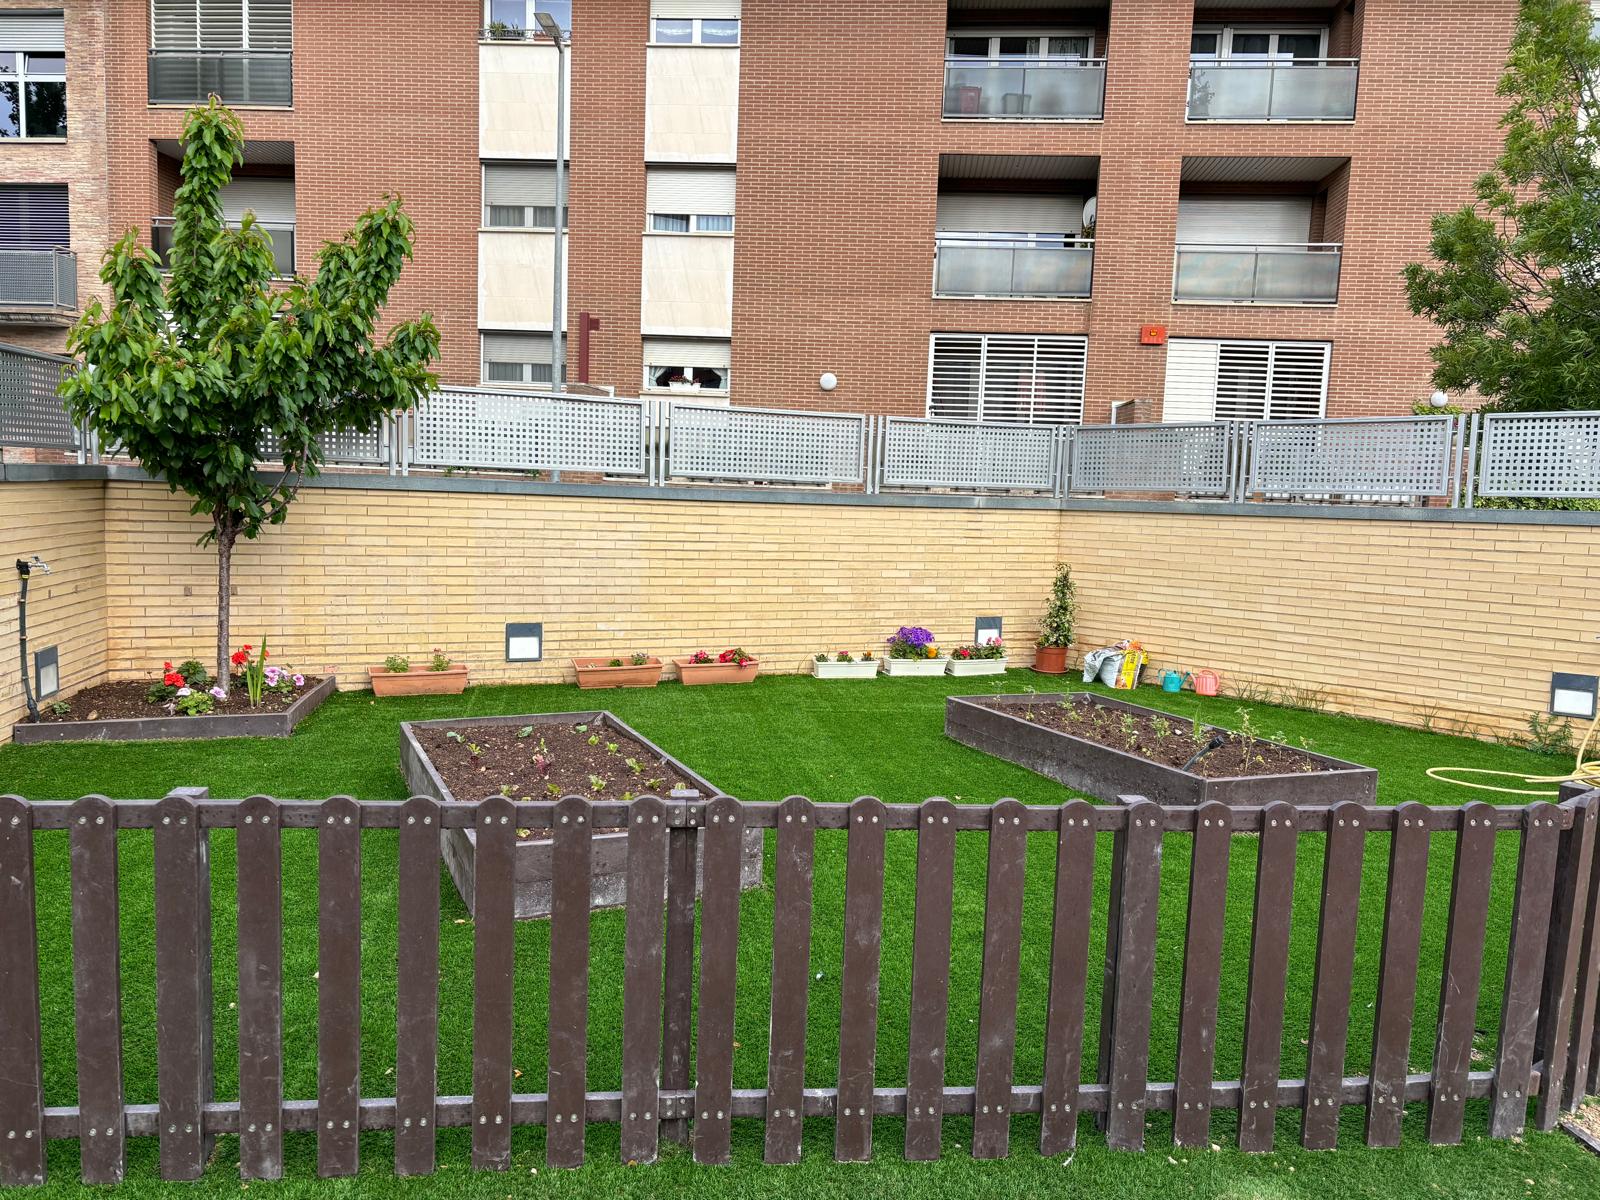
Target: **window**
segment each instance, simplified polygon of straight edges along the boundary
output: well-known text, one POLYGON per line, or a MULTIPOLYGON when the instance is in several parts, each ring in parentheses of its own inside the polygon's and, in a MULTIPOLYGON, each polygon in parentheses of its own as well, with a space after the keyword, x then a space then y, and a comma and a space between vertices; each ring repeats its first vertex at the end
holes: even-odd
POLYGON ((486 332, 481 334, 481 378, 487 383, 504 383, 551 388, 553 375, 552 335, 546 332, 524 333, 496 333, 486 332))
POLYGON ((694 391, 726 396, 729 389, 730 344, 726 341, 654 338, 646 338, 643 343, 644 365, 643 387, 648 390, 694 391))
POLYGON ((651 213, 651 232, 685 233, 733 232, 733 218, 731 214, 675 214, 651 213))
MULTIPOLYGON (((483 169, 484 226, 492 228, 532 229, 553 230, 555 217, 555 182, 553 165, 525 163, 485 163, 483 169)), ((564 214, 564 226, 570 219, 570 207, 564 214)))
POLYGON ((570 34, 572 9, 571 0, 488 0, 485 11, 488 35, 492 38, 517 40, 541 35, 536 13, 547 12, 564 33, 570 34))
POLYGON ((292 50, 292 0, 152 0, 152 48, 156 50, 282 51, 292 50))
POLYGON ((0 13, 0 138, 64 138, 66 134, 66 68, 64 48, 64 20, 62 14, 0 13))
POLYGON ((700 169, 652 168, 647 170, 646 193, 647 231, 655 233, 732 233, 734 228, 735 172, 729 169, 700 169))
POLYGON ((740 22, 739 18, 653 17, 650 42, 665 45, 707 45, 738 46, 740 39, 740 22))
POLYGON ((927 411, 930 418, 965 421, 1037 424, 1077 423, 1082 420, 1087 343, 1084 337, 937 333, 931 336, 927 411))
POLYGON ((1329 343, 1244 341, 1173 338, 1168 344, 1163 420, 1170 422, 1228 420, 1313 419, 1324 416, 1331 348, 1329 343))
POLYGON ((69 248, 70 244, 70 228, 67 186, 62 185, 0 185, 0 250, 27 250, 44 251, 69 248))
POLYGON ((947 37, 947 58, 1014 59, 1037 60, 1090 58, 1093 53, 1093 33, 1083 30, 998 34, 978 31, 947 37))
POLYGON ((1306 28, 1277 29, 1268 27, 1238 28, 1224 27, 1196 27, 1191 36, 1191 60, 1208 61, 1223 59, 1319 60, 1325 57, 1328 30, 1324 28, 1306 28))

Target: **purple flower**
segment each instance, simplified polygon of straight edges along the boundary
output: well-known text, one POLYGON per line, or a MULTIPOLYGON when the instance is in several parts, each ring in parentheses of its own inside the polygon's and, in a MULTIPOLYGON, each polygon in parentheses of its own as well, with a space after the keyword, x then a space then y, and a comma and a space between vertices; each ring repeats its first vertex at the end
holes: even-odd
POLYGON ((216 685, 209 689, 209 694, 217 700, 225 700, 226 694, 220 685, 216 685))
POLYGON ((906 627, 902 626, 887 640, 892 643, 898 642, 914 647, 926 647, 934 642, 934 636, 927 628, 917 627, 906 627))
POLYGON ((305 679, 303 675, 297 673, 291 677, 295 687, 304 687, 305 679))

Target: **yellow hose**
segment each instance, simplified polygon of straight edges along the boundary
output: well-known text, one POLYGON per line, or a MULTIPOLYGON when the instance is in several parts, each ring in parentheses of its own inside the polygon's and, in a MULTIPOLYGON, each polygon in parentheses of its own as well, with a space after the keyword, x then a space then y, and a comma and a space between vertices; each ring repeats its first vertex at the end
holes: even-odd
POLYGON ((1559 790, 1516 788, 1489 784, 1456 777, 1467 776, 1506 778, 1529 784, 1558 784, 1578 781, 1600 787, 1600 760, 1586 760, 1585 756, 1600 724, 1600 713, 1596 715, 1578 748, 1574 770, 1568 774, 1544 776, 1478 768, 1440 766, 1427 769, 1426 774, 1435 780, 1470 788, 1503 794, 1540 797, 1559 797, 1559 790))

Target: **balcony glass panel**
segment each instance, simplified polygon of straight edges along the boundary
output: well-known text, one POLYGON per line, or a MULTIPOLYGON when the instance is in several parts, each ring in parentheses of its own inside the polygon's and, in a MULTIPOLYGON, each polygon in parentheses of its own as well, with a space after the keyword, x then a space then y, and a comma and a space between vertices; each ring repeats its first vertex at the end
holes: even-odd
POLYGON ((1037 60, 989 59, 947 61, 943 114, 949 118, 1098 119, 1103 113, 1105 61, 1101 59, 1037 60))
POLYGON ((289 107, 292 102, 292 56, 290 51, 231 51, 151 50, 148 62, 148 101, 152 104, 201 104, 214 93, 226 104, 259 107, 289 107))
POLYGON ((1186 301, 1329 304, 1337 302, 1342 247, 1336 244, 1241 246, 1185 244, 1177 247, 1174 299, 1186 301))
MULTIPOLYGON (((294 243, 295 227, 289 224, 256 222, 254 227, 266 235, 272 248, 275 276, 286 278, 293 276, 295 272, 294 243)), ((158 218, 153 222, 151 244, 164 269, 169 266, 172 247, 172 223, 170 218, 158 218)))
POLYGON ((974 234, 940 234, 937 240, 935 292, 941 296, 1063 298, 1088 297, 1091 292, 1093 241, 1058 237, 1014 237, 974 234))
POLYGON ((1355 59, 1319 60, 1212 61, 1191 63, 1188 115, 1191 120, 1277 121, 1348 120, 1355 116, 1358 67, 1355 59))

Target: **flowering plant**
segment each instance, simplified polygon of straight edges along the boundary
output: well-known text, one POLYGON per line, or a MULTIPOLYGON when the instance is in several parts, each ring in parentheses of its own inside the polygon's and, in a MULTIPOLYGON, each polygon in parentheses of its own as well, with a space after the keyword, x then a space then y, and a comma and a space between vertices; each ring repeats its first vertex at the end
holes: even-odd
POLYGON ((731 664, 737 666, 742 666, 755 660, 754 656, 747 653, 740 648, 730 648, 720 653, 717 657, 717 662, 723 664, 731 664))
POLYGON ((692 664, 707 664, 713 662, 713 657, 709 652, 703 651, 697 651, 690 655, 688 661, 692 664))
POLYGON ((847 663, 854 662, 855 658, 850 652, 841 650, 835 655, 835 661, 842 663, 847 663))
POLYGON ((268 652, 264 643, 258 655, 252 659, 251 652, 254 648, 250 645, 245 645, 230 657, 230 662, 239 669, 237 673, 241 678, 247 691, 251 706, 259 706, 263 692, 267 684, 267 662, 268 652))
POLYGON ((925 628, 901 626, 887 641, 890 657, 900 659, 930 659, 939 657, 933 634, 925 628))
POLYGON ((958 660, 993 660, 1005 657, 1005 652, 1000 638, 988 643, 958 646, 951 653, 951 657, 958 660))

